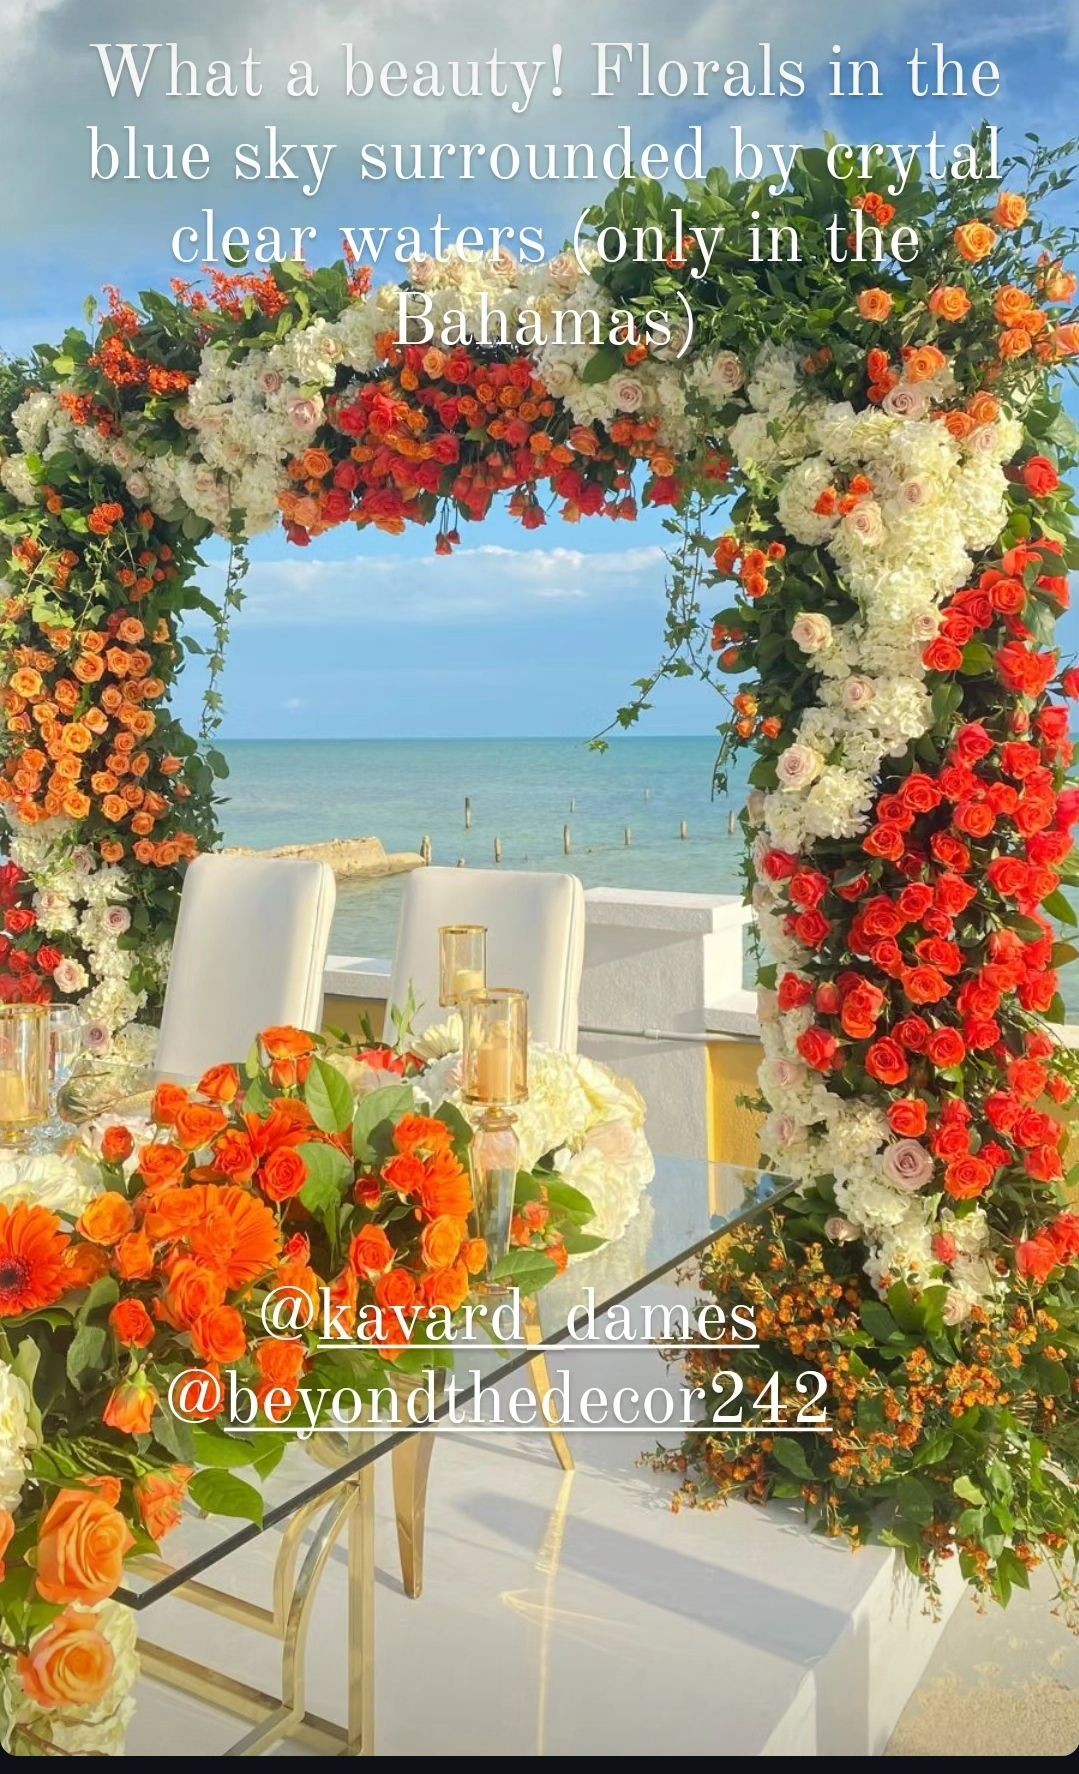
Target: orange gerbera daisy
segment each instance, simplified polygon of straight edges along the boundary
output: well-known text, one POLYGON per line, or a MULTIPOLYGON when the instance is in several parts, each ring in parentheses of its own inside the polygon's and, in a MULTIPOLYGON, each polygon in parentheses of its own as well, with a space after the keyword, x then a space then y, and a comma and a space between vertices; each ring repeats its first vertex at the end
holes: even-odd
POLYGON ((186 1235, 186 1242, 191 1251, 216 1268, 223 1275, 228 1291, 244 1287, 264 1276, 277 1263, 281 1241, 276 1219, 271 1209, 248 1190, 234 1185, 198 1184, 186 1192, 197 1204, 196 1219, 186 1235))
POLYGON ((0 1205, 0 1318, 15 1317, 54 1304, 74 1283, 64 1261, 70 1241, 57 1217, 46 1209, 26 1204, 21 1204, 10 1210, 0 1205))
POLYGON ((448 1153, 452 1147, 453 1137, 451 1130, 445 1123, 430 1117, 412 1115, 403 1117, 393 1130, 393 1143, 396 1151, 401 1154, 426 1156, 437 1153, 448 1153))
POLYGON ((474 1205, 469 1177, 452 1152, 439 1152, 427 1159, 424 1166, 425 1176, 418 1192, 423 1211, 433 1219, 446 1215, 466 1220, 474 1205))

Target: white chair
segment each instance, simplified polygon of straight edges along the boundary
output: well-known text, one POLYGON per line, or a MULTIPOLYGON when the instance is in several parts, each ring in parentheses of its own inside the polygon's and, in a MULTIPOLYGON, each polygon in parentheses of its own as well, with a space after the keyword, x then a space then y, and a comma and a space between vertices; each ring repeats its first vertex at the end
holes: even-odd
POLYGON ((321 1027, 324 970, 336 895, 333 871, 321 862, 241 856, 204 855, 193 861, 185 877, 162 1017, 156 1069, 160 1077, 191 1084, 215 1063, 243 1061, 260 1030, 285 1024, 316 1031, 321 1027))
POLYGON ((580 984, 583 965, 585 908, 582 885, 574 875, 550 873, 429 867, 409 874, 404 892, 388 996, 390 1006, 403 1010, 411 987, 418 1009, 413 1020, 414 1033, 446 1019, 451 1013, 439 1005, 438 927, 458 922, 487 926, 487 980, 492 985, 522 987, 529 995, 529 1033, 534 1040, 563 1051, 576 1052, 580 984))

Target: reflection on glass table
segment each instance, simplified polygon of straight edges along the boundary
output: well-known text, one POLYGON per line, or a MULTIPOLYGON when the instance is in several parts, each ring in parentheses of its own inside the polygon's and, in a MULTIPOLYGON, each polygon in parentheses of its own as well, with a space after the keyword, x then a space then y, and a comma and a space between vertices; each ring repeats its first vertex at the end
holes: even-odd
MULTIPOLYGON (((372 1727, 373 1487, 375 1461, 389 1454, 393 1471, 398 1533, 406 1591, 417 1596, 421 1589, 425 1492, 435 1426, 449 1409, 442 1393, 434 1393, 429 1427, 395 1427, 386 1412, 345 1432, 331 1426, 289 1449, 259 1486, 264 1498, 262 1525, 192 1512, 167 1540, 167 1559, 146 1560, 129 1572, 129 1585, 116 1597, 141 1613, 169 1592, 282 1641, 281 1697, 266 1695, 173 1652, 143 1646, 147 1672, 253 1721, 251 1729, 228 1754, 261 1754, 285 1737, 333 1755, 370 1753, 372 1727), (349 1656, 347 1722, 339 1725, 307 1711, 303 1661, 312 1601, 335 1542, 344 1539, 348 1557, 349 1656), (277 1542, 272 1605, 263 1608, 205 1582, 214 1566, 247 1543, 276 1528, 277 1542)), ((450 1373, 461 1388, 485 1391, 525 1366, 538 1396, 545 1376, 545 1352, 572 1342, 571 1316, 588 1307, 596 1320, 736 1228, 761 1217, 795 1187, 788 1178, 687 1157, 657 1156, 655 1177, 641 1198, 639 1211, 620 1238, 576 1262, 540 1293, 517 1341, 498 1344, 482 1334, 455 1350, 450 1373)), ((388 1376, 402 1398, 397 1423, 409 1425, 407 1398, 421 1383, 388 1367, 388 1376)), ((551 1440, 563 1466, 572 1465, 568 1449, 553 1420, 551 1440)), ((251 1435, 251 1461, 256 1463, 274 1430, 251 1435)), ((446 1425, 440 1433, 469 1433, 446 1425)))

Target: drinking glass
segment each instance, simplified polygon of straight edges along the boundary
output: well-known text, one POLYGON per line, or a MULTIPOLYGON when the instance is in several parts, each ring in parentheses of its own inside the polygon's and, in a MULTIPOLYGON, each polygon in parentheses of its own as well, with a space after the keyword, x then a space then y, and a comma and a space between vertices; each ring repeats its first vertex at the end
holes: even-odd
POLYGON ((49 1106, 49 1060, 47 1010, 42 1005, 4 1004, 0 1006, 0 1146, 19 1148, 29 1146, 36 1131, 47 1118, 49 1106))
POLYGON ((34 1143, 38 1150, 49 1149, 70 1131, 60 1113, 61 1094, 71 1078, 83 1048, 84 1020, 78 1006, 70 1004, 53 1004, 47 1008, 49 1112, 48 1122, 37 1131, 34 1143))

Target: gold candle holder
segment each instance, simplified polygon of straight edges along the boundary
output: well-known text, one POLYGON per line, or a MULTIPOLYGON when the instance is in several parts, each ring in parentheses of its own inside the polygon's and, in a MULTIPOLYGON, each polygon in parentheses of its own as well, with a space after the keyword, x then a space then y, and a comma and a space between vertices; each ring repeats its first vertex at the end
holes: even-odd
POLYGON ((475 1127, 470 1153, 478 1235, 486 1240, 489 1266, 494 1266, 508 1254, 520 1152, 512 1108, 527 1099, 527 993, 511 988, 492 988, 471 993, 462 1003, 463 1027, 462 1093, 465 1102, 482 1110, 475 1127))
POLYGON ((444 1007, 458 1007, 462 999, 473 992, 484 990, 486 983, 486 927, 479 925, 448 925, 439 928, 439 1004, 444 1007))
POLYGON ((18 1147, 27 1144, 34 1129, 48 1121, 50 1105, 50 1043, 48 1007, 43 1005, 0 1004, 0 1147, 18 1147))

